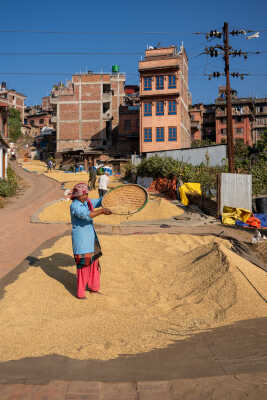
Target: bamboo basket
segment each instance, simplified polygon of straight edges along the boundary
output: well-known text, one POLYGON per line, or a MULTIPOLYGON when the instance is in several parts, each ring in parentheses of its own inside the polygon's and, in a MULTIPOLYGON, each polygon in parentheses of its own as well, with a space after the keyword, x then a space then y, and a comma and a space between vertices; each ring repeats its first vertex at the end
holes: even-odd
POLYGON ((102 202, 102 206, 111 210, 113 214, 124 215, 130 215, 138 212, 142 210, 147 203, 148 199, 148 194, 146 190, 142 186, 134 184, 128 184, 126 185, 121 185, 115 188, 110 190, 103 198, 102 202))

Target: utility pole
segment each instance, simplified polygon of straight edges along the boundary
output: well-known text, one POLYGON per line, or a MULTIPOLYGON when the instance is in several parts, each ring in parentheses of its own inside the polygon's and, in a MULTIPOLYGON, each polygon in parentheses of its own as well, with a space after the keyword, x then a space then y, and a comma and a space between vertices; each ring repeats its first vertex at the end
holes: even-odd
POLYGON ((231 94, 230 80, 229 65, 229 50, 230 52, 229 43, 229 34, 228 23, 225 22, 223 28, 223 32, 224 44, 223 48, 224 54, 225 67, 226 85, 226 97, 227 119, 227 149, 229 169, 229 173, 234 173, 235 169, 234 164, 234 154, 233 131, 232 111, 231 94))
POLYGON ((247 31, 243 29, 229 31, 229 25, 225 22, 221 32, 216 30, 212 30, 208 33, 199 32, 195 32, 195 34, 204 34, 207 40, 216 39, 223 39, 223 43, 214 45, 209 47, 205 47, 204 52, 200 53, 209 55, 211 57, 217 57, 222 54, 225 64, 224 73, 218 72, 214 72, 210 74, 206 74, 209 78, 209 80, 213 78, 218 78, 221 76, 226 76, 226 105, 227 127, 227 155, 230 174, 235 172, 234 157, 233 125, 232 114, 232 102, 230 82, 230 75, 234 78, 240 78, 242 81, 246 75, 251 75, 246 73, 232 72, 230 74, 229 61, 229 56, 238 57, 243 56, 245 61, 248 57, 248 54, 260 54, 260 51, 252 52, 237 50, 233 50, 229 43, 229 35, 235 36, 242 35, 246 35, 249 33, 253 33, 253 35, 246 36, 246 39, 250 39, 259 37, 259 32, 251 31, 247 31))

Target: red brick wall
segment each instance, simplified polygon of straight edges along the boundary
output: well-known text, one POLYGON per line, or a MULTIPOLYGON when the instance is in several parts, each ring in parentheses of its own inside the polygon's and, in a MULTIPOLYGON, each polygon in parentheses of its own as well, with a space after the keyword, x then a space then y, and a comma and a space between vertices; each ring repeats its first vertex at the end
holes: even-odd
MULTIPOLYGON (((252 145, 251 127, 251 123, 250 122, 249 117, 243 117, 241 122, 237 121, 233 117, 233 133, 234 141, 238 139, 242 139, 246 145, 252 145), (243 129, 243 133, 239 133, 235 130, 237 129, 241 129, 239 128, 243 129)), ((226 142, 227 140, 227 134, 222 134, 220 130, 225 129, 226 132, 227 125, 226 121, 219 118, 217 118, 216 121, 216 143, 221 143, 223 138, 226 142)))
POLYGON ((100 122, 97 122, 91 121, 89 122, 82 122, 81 131, 82 129, 82 139, 92 139, 90 138, 100 139, 99 137, 99 133, 101 130, 100 122))
POLYGON ((76 139, 76 141, 79 137, 79 123, 77 122, 71 122, 69 123, 59 123, 60 132, 59 139, 76 139))
POLYGON ((59 116, 60 120, 78 120, 79 118, 79 113, 78 115, 79 109, 79 105, 77 104, 71 104, 61 103, 59 109, 59 116))
POLYGON ((84 101, 88 100, 93 101, 100 101, 101 93, 101 86, 96 84, 97 85, 81 85, 81 100, 84 101))
POLYGON ((101 104, 99 103, 83 103, 81 104, 82 114, 82 120, 95 119, 100 119, 101 113, 101 104))

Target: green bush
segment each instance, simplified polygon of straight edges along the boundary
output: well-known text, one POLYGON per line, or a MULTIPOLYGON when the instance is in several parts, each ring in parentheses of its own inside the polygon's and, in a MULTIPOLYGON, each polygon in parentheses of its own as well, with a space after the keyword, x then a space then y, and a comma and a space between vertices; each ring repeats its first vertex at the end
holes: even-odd
POLYGON ((16 142, 21 135, 21 129, 22 125, 20 116, 20 112, 16 109, 12 108, 9 108, 8 113, 8 134, 10 139, 14 142, 16 142))
POLYGON ((4 179, 0 180, 0 196, 4 197, 8 197, 12 196, 16 193, 18 186, 17 178, 16 175, 10 166, 9 166, 7 170, 7 179, 4 179))
MULTIPOLYGON (((169 178, 175 176, 185 182, 196 182, 201 184, 203 193, 207 193, 216 189, 216 177, 218 173, 228 172, 228 166, 220 167, 210 167, 208 157, 205 162, 198 166, 195 166, 178 161, 175 160, 169 157, 163 158, 156 156, 144 160, 136 167, 129 163, 126 170, 127 174, 129 177, 134 170, 138 176, 146 176, 155 178, 169 178)), ((265 147, 264 152, 258 152, 253 164, 248 155, 251 150, 242 146, 238 146, 236 154, 236 165, 238 173, 252 174, 253 190, 253 195, 263 194, 267 193, 267 160, 266 156, 267 152, 265 147)))
POLYGON ((203 191, 207 192, 211 190, 216 188, 216 177, 217 173, 226 171, 228 167, 209 167, 207 159, 207 165, 203 164, 199 166, 195 166, 178 161, 175 160, 169 157, 165 158, 161 158, 157 156, 154 156, 150 158, 143 160, 137 167, 137 172, 138 176, 150 176, 154 178, 170 178, 174 176, 180 179, 184 182, 196 182, 201 183, 203 191))

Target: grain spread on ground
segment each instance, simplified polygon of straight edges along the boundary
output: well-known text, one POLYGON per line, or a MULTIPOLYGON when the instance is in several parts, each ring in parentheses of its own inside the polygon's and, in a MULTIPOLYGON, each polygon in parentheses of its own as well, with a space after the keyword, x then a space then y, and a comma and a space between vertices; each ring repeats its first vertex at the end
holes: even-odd
MULTIPOLYGON (((127 216, 128 215, 117 215, 113 214, 108 216, 104 215, 100 215, 94 219, 94 223, 105 224, 112 224, 117 225, 123 223, 134 221, 142 221, 163 220, 167 219, 183 214, 183 210, 179 207, 167 200, 163 199, 157 199, 153 200, 150 200, 144 208, 138 213, 127 216)), ((45 222, 70 222, 70 210, 69 210, 71 202, 65 200, 61 200, 43 209, 39 216, 40 221, 45 222)), ((91 191, 90 196, 94 194, 91 191)))
MULTIPOLYGON (((100 359, 105 360, 115 358, 122 354, 134 354, 151 351, 156 348, 164 348, 175 341, 183 339, 196 332, 246 319, 267 316, 266 305, 236 267, 243 263, 251 265, 236 255, 234 260, 227 241, 207 236, 177 235, 160 234, 156 235, 108 236, 99 235, 104 255, 101 259, 102 272, 101 283, 101 294, 87 294, 87 300, 81 301, 75 298, 75 269, 72 256, 71 240, 70 236, 61 237, 53 245, 43 250, 37 258, 31 260, 31 266, 17 277, 16 281, 7 286, 0 306, 0 338, 2 345, 0 357, 1 361, 15 360, 27 357, 36 357, 52 354, 57 354, 76 359, 100 359)), ((266 274, 262 271, 262 279, 266 278, 266 274)))
POLYGON ((21 164, 23 168, 27 169, 29 171, 34 172, 40 174, 45 173, 47 170, 47 166, 43 161, 35 160, 27 160, 29 161, 18 160, 19 164, 21 164))

